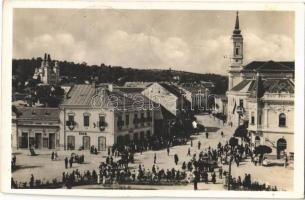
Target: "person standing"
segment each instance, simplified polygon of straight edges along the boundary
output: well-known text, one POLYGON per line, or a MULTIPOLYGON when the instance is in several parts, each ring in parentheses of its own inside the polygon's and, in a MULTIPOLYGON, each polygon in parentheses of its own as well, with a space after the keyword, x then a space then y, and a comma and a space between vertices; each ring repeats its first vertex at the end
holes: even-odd
POLYGON ((222 179, 222 175, 223 171, 222 167, 220 165, 219 172, 219 178, 222 179))
POLYGON ((215 172, 213 172, 212 177, 212 183, 215 184, 216 182, 216 176, 215 172))
POLYGON ((179 159, 177 154, 176 153, 174 156, 175 163, 177 166, 179 159))
POLYGON ((209 132, 206 132, 206 137, 208 140, 209 134, 209 132))
POLYGON ((156 156, 156 152, 154 155, 154 164, 156 164, 156 161, 157 157, 156 156))
POLYGON ((188 151, 187 156, 191 156, 190 148, 188 148, 188 151))
POLYGON ((198 142, 198 150, 200 150, 201 146, 201 142, 199 140, 198 142))
POLYGON ((192 148, 193 146, 193 142, 191 138, 191 143, 190 144, 192 148))
POLYGON ((66 156, 65 161, 65 167, 67 170, 68 166, 68 158, 66 156))
POLYGON ((72 168, 73 162, 73 158, 71 156, 69 160, 70 168, 72 168))
POLYGON ((34 186, 34 178, 33 174, 31 174, 30 183, 30 188, 33 188, 34 186))
POLYGON ((221 136, 223 139, 224 135, 223 131, 221 131, 221 132, 221 136))
POLYGON ((194 186, 194 190, 197 190, 198 188, 198 178, 199 180, 198 175, 198 173, 195 169, 194 174, 194 181, 193 179, 194 186))
POLYGON ((169 146, 167 146, 167 154, 169 157, 170 150, 169 146))

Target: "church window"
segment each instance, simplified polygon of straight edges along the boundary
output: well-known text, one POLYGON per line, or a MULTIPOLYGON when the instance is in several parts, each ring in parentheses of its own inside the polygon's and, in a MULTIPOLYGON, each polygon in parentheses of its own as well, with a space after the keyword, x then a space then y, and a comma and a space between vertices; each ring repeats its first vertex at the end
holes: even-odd
POLYGON ((286 125, 286 115, 283 113, 282 112, 279 116, 279 127, 285 127, 286 125))
POLYGON ((235 54, 238 55, 239 55, 239 48, 236 48, 235 50, 235 54))
POLYGON ((251 124, 254 125, 255 123, 255 119, 254 112, 251 112, 251 124))
POLYGON ((240 99, 239 102, 239 106, 243 108, 243 99, 240 99))

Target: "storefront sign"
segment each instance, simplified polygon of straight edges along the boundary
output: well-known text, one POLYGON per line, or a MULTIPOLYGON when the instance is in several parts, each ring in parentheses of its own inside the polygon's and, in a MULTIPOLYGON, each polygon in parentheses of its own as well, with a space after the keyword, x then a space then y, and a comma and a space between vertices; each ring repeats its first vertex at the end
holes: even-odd
POLYGON ((79 132, 79 135, 87 135, 87 133, 85 132, 79 132))

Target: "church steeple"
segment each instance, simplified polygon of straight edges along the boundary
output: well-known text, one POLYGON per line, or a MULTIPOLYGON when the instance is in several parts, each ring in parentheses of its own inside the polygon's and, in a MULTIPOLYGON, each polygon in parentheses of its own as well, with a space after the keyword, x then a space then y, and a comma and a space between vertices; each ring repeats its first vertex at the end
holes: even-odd
POLYGON ((230 66, 229 71, 229 90, 232 88, 242 80, 241 73, 243 61, 243 37, 241 34, 240 26, 239 21, 239 15, 238 10, 236 13, 235 24, 231 38, 233 42, 233 49, 232 53, 230 66))
POLYGON ((239 19, 238 12, 237 10, 236 15, 235 28, 233 32, 234 35, 238 35, 242 32, 241 31, 239 27, 239 19))
POLYGON ((243 58, 243 36, 241 35, 241 31, 239 25, 239 17, 238 12, 237 10, 236 15, 235 26, 233 32, 232 38, 233 42, 233 51, 232 62, 232 66, 237 66, 241 67, 243 58))

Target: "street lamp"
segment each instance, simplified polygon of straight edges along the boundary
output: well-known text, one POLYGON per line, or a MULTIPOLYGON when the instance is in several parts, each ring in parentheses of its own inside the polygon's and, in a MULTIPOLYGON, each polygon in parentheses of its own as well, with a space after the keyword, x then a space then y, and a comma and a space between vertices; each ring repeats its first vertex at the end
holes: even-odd
POLYGON ((230 156, 229 167, 228 181, 228 190, 232 189, 230 187, 231 182, 230 184, 231 180, 231 167, 233 159, 233 155, 230 156))

